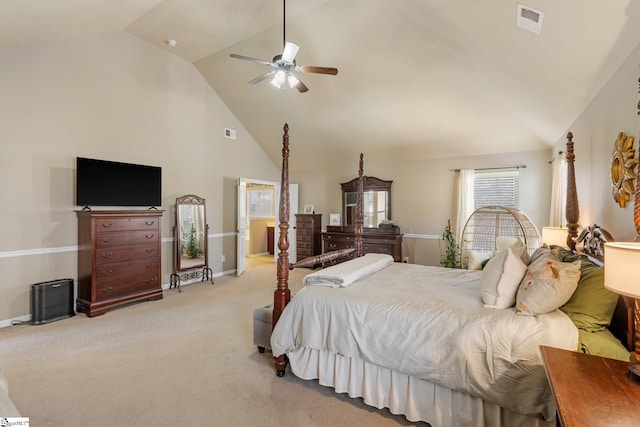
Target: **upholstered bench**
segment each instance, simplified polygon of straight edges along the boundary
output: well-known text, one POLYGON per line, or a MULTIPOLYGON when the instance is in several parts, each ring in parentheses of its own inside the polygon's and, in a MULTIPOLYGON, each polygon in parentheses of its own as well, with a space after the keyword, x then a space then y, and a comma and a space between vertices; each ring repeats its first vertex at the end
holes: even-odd
POLYGON ((272 330, 272 324, 273 304, 268 304, 255 310, 253 316, 253 336, 254 344, 257 346, 260 353, 264 353, 265 349, 270 349, 270 341, 272 330))

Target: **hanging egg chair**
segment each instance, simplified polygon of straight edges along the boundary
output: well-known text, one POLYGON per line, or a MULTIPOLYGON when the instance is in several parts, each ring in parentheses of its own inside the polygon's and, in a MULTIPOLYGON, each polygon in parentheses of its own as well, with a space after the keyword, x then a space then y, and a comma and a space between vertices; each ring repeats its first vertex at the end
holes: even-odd
POLYGON ((467 268, 469 263, 469 256, 472 251, 480 253, 492 253, 496 251, 496 241, 498 237, 520 239, 525 245, 530 256, 541 244, 541 235, 537 227, 523 211, 507 207, 497 206, 484 206, 474 211, 465 224, 460 242, 461 260, 462 268, 467 268))

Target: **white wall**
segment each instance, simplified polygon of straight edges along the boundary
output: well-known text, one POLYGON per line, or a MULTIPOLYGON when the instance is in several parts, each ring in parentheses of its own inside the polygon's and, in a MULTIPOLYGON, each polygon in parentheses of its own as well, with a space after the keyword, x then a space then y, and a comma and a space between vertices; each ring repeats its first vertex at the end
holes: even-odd
MULTIPOLYGON (((548 223, 552 169, 550 164, 551 154, 550 150, 508 153, 498 155, 440 159, 408 163, 382 163, 368 162, 366 151, 364 155, 364 174, 392 181, 392 220, 399 225, 405 236, 403 240, 403 256, 409 256, 409 262, 428 265, 439 265, 441 254, 441 235, 449 219, 455 225, 456 209, 456 194, 458 174, 454 169, 516 166, 524 164, 528 167, 520 170, 520 207, 540 229, 548 223)), ((323 228, 329 223, 329 213, 341 213, 341 183, 352 179, 358 175, 358 158, 354 158, 352 169, 292 174, 291 181, 300 184, 300 205, 313 204, 316 213, 322 213, 323 228)), ((295 161, 295 152, 292 148, 291 161, 295 161)))
POLYGON ((117 32, 76 40, 12 49, 0 49, 0 192, 3 202, 0 211, 0 267, 3 279, 0 284, 0 324, 12 318, 30 316, 30 284, 53 279, 76 277, 76 226, 74 181, 76 156, 161 166, 163 174, 162 233, 163 241, 162 282, 168 285, 173 266, 172 245, 175 198, 185 194, 196 194, 207 199, 207 221, 210 226, 210 262, 215 274, 235 268, 236 186, 239 175, 279 181, 279 168, 271 161, 194 67, 189 63, 124 32, 117 32), (224 137, 224 127, 237 130, 237 138, 234 142, 224 137), (220 263, 222 253, 226 255, 226 263, 220 263))
MULTIPOLYGON (((589 225, 595 223, 608 230, 617 241, 635 240, 637 234, 634 226, 633 215, 634 203, 629 203, 623 209, 613 200, 610 172, 610 167, 614 144, 620 131, 635 139, 633 148, 638 151, 638 130, 640 126, 640 119, 638 115, 638 78, 640 74, 640 44, 631 54, 601 91, 584 111, 568 129, 574 136, 576 159, 575 163, 577 188, 580 210, 580 225, 589 225)), ((566 139, 562 138, 556 144, 554 152, 565 150, 566 139)))

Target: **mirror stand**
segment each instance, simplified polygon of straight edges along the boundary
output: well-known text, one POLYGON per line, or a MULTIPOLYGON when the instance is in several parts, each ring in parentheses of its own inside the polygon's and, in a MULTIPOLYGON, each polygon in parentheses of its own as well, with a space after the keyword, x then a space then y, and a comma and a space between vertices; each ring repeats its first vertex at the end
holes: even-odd
POLYGON ((208 265, 208 231, 209 227, 206 221, 206 206, 205 199, 195 195, 185 195, 176 199, 176 224, 174 229, 175 245, 175 271, 171 274, 169 289, 176 287, 181 293, 181 281, 201 278, 201 281, 209 280, 214 285, 212 269, 208 265))

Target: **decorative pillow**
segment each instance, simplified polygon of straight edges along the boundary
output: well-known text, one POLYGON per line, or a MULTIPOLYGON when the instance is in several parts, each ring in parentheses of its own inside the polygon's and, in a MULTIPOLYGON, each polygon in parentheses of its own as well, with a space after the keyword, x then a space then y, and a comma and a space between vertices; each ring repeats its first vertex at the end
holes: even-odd
POLYGON ((490 259, 493 255, 493 252, 486 252, 470 251, 469 255, 468 266, 468 270, 481 270, 483 262, 490 259))
POLYGON ((581 260, 581 274, 577 288, 569 300, 560 309, 569 316, 577 328, 589 332, 594 332, 603 330, 609 326, 619 298, 617 294, 608 290, 604 286, 604 268, 593 263, 585 256, 575 254, 564 249, 561 253, 565 261, 581 260))
POLYGON ((514 306, 517 289, 528 267, 522 261, 519 256, 514 253, 513 249, 510 248, 506 250, 497 252, 495 256, 491 258, 482 271, 480 280, 481 286, 481 294, 485 307, 500 309, 508 308, 514 306))
POLYGON ((610 331, 606 329, 596 332, 589 332, 579 329, 579 342, 578 349, 583 353, 595 355, 628 362, 633 361, 631 354, 610 331))
POLYGON ((511 247, 517 255, 521 258, 523 262, 527 265, 531 262, 528 253, 527 248, 523 241, 519 238, 507 237, 496 237, 496 247, 497 251, 505 250, 511 247))
POLYGON ((515 237, 505 237, 501 236, 496 238, 496 250, 499 251, 505 250, 517 243, 519 239, 515 237))
POLYGON ((570 261, 562 258, 560 248, 556 247, 557 248, 551 248, 544 243, 542 246, 535 250, 533 254, 530 257, 530 264, 535 262, 539 258, 543 256, 553 256, 556 260, 561 261, 570 262, 570 261))
POLYGON ((518 314, 527 315, 536 315, 550 312, 560 307, 568 301, 576 289, 580 275, 581 262, 564 263, 556 260, 551 256, 541 257, 529 266, 526 273, 519 286, 516 297, 516 310, 518 314))

